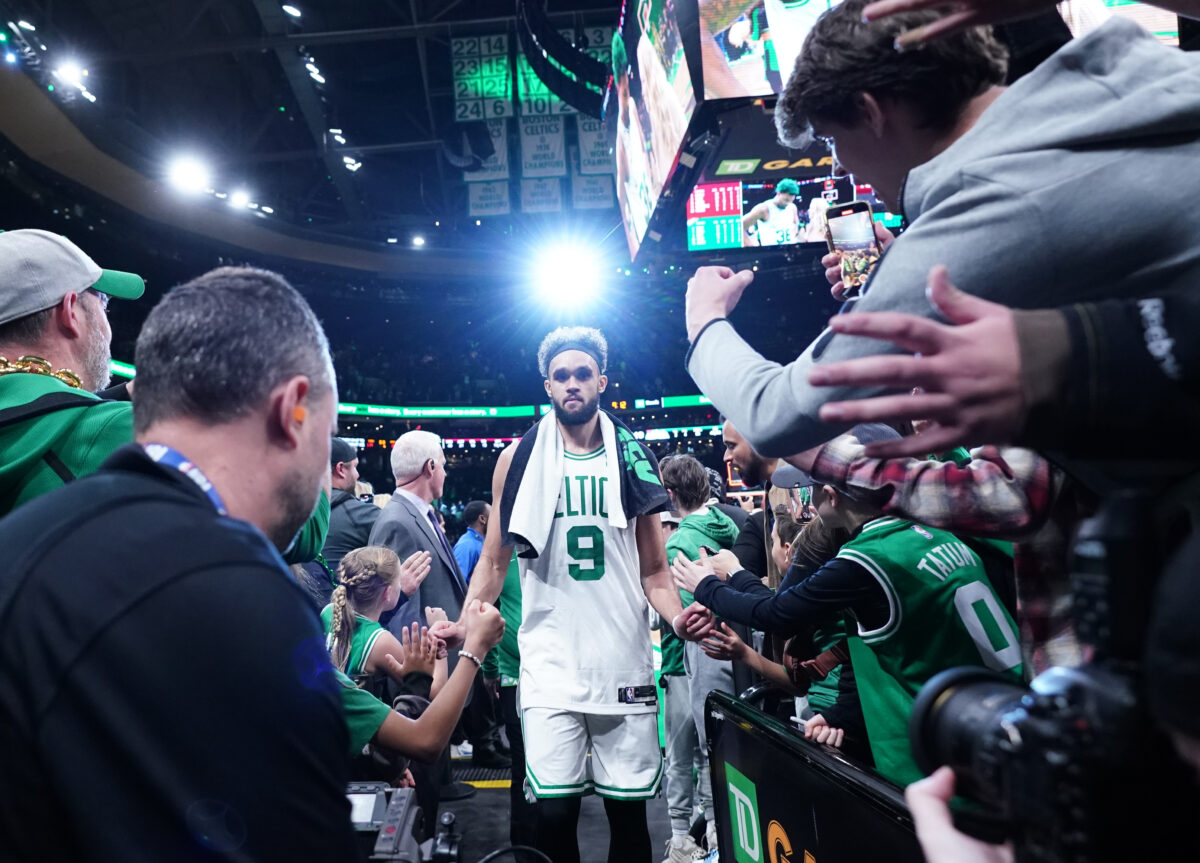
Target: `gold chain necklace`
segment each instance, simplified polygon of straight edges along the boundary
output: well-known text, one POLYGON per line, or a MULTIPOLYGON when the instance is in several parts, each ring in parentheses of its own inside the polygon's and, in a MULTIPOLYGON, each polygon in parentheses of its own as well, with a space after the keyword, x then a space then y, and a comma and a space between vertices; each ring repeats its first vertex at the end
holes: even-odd
POLYGON ((52 377, 73 388, 82 388, 82 382, 78 375, 69 369, 53 370, 49 362, 43 358, 31 355, 20 356, 15 362, 10 362, 6 357, 0 356, 0 376, 18 373, 28 373, 52 377))

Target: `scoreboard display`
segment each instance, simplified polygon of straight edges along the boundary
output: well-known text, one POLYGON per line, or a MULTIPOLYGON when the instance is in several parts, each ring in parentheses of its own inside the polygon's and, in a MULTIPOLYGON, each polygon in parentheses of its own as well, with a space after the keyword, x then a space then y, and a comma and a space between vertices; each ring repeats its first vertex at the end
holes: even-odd
POLYGON ((686 208, 687 241, 689 250, 702 250, 742 247, 742 185, 740 181, 727 182, 697 185, 689 197, 686 208))

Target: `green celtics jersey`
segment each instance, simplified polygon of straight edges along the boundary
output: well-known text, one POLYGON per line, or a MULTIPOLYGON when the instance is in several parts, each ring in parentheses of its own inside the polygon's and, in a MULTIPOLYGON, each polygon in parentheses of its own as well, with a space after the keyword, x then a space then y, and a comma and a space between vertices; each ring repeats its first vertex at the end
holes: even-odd
MULTIPOLYGON (((365 674, 365 663, 378 638, 386 631, 380 624, 352 611, 347 607, 347 611, 353 614, 354 627, 352 632, 345 673, 350 676, 365 674)), ((326 605, 320 615, 327 638, 326 643, 327 651, 332 645, 332 621, 333 605, 326 605)))
POLYGON ((866 523, 858 535, 844 545, 837 556, 862 566, 874 577, 887 595, 890 612, 887 621, 870 631, 859 623, 857 635, 875 662, 869 662, 851 638, 851 652, 868 732, 878 771, 901 785, 920 777, 907 742, 907 722, 916 693, 929 678, 943 670, 959 666, 982 666, 1010 674, 1019 682, 1023 669, 1016 627, 991 587, 979 557, 964 543, 949 533, 887 516, 866 523))

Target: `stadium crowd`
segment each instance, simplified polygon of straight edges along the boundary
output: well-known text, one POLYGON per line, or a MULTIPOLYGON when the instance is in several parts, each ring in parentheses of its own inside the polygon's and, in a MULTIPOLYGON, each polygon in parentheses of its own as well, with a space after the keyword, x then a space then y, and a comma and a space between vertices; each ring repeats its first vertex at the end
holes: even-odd
MULTIPOLYGON (((1065 47, 1008 88, 1006 50, 981 23, 1009 4, 964 0, 956 18, 919 10, 927 0, 846 1, 820 17, 779 100, 776 118, 783 139, 826 138, 840 167, 871 183, 909 222, 901 236, 876 229, 886 252, 864 292, 791 364, 769 362, 727 320, 755 274, 706 266, 688 282, 686 332, 658 332, 663 368, 632 368, 634 329, 611 342, 591 327, 560 327, 504 357, 469 342, 449 351, 441 333, 410 332, 402 351, 329 341, 311 306, 283 277, 265 270, 223 266, 170 290, 149 312, 135 342, 136 380, 110 388, 108 302, 137 302, 145 287, 138 275, 102 268, 66 238, 35 229, 0 232, 0 542, 8 560, 0 587, 0 857, 10 859, 357 860, 345 787, 354 778, 413 788, 428 827, 442 804, 474 793, 450 775, 450 745, 468 741, 477 766, 512 770, 511 839, 562 863, 578 861, 579 796, 599 792, 611 827, 610 861, 652 860, 645 805, 663 786, 672 829, 664 859, 679 863, 712 854, 719 833, 705 737, 705 697, 766 682, 778 693, 766 705, 814 746, 829 747, 907 791, 920 839, 931 861, 1002 859, 1013 852, 957 834, 948 815, 955 774, 923 775, 909 741, 908 722, 921 686, 945 669, 974 666, 1021 685, 1052 666, 1076 667, 1090 659, 1069 612, 1069 540, 1109 493, 1132 487, 1153 496, 1162 552, 1184 550, 1163 588, 1193 599, 1196 401, 1194 344, 1184 337, 1200 257, 1192 225, 1162 216, 1191 206, 1188 183, 1164 183, 1164 198, 1129 202, 1128 229, 1098 245, 1090 220, 1110 190, 1154 170, 1174 182, 1196 163, 1200 63, 1118 20, 1065 47), (426 429, 407 430, 389 450, 360 451, 337 435, 337 401, 551 402, 553 410, 506 448, 451 448, 426 429), (602 405, 616 385, 645 394, 700 389, 722 413, 722 436, 642 442, 602 405), (728 497, 721 461, 764 496, 752 513, 728 497), (893 48, 915 31, 930 40, 919 52, 893 48), (650 661, 653 630, 662 655, 658 687, 650 661)), ((1143 733, 1168 734, 1183 758, 1197 764, 1196 635, 1163 603, 1151 619, 1143 733)), ((828 257, 828 281, 840 296, 838 257, 828 257)))

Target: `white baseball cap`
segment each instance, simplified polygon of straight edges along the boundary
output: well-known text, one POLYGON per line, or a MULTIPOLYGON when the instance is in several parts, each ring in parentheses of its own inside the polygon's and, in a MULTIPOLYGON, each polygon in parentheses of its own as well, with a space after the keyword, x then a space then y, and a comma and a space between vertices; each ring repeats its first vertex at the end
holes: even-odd
POLYGON ((0 324, 5 324, 54 306, 69 292, 79 293, 91 289, 119 298, 132 300, 141 297, 145 288, 144 279, 132 273, 102 269, 85 253, 65 237, 43 230, 24 229, 0 232, 0 324))

